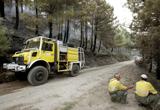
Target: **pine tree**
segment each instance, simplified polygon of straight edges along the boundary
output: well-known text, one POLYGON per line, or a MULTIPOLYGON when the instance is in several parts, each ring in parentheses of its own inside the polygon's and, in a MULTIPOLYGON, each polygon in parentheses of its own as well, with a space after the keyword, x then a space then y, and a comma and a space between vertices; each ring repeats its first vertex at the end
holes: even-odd
POLYGON ((152 61, 154 60, 156 64, 156 66, 157 78, 160 79, 160 52, 159 43, 160 39, 159 35, 160 27, 160 18, 159 14, 160 12, 159 8, 160 2, 159 0, 128 0, 128 4, 131 10, 133 11, 134 15, 134 20, 131 26, 132 29, 136 38, 137 38, 137 44, 140 50, 143 57, 147 63, 150 63, 150 66, 149 71, 151 71, 152 61))

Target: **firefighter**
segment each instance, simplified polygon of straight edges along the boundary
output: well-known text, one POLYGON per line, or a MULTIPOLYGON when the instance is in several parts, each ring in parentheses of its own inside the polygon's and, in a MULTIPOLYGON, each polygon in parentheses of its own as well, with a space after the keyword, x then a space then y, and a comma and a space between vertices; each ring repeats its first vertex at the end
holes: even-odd
POLYGON ((115 78, 113 78, 109 81, 108 88, 109 93, 111 97, 111 101, 114 102, 122 103, 123 104, 127 103, 126 98, 127 100, 127 93, 128 95, 127 90, 133 88, 133 86, 128 87, 124 85, 120 82, 121 76, 120 78, 120 74, 115 74, 114 77, 115 78))
POLYGON ((141 76, 141 80, 137 82, 136 81, 136 85, 135 89, 136 89, 135 93, 135 97, 139 104, 140 105, 148 106, 152 108, 152 110, 160 110, 160 107, 158 103, 160 102, 160 97, 157 91, 156 89, 155 91, 155 89, 150 82, 147 81, 148 77, 146 74, 142 74, 141 76))

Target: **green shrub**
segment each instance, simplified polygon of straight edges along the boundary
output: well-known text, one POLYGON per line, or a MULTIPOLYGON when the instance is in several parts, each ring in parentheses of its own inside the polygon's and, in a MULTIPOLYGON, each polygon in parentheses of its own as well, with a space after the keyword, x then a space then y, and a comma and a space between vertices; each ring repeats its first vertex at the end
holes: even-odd
POLYGON ((10 46, 10 42, 8 36, 7 38, 7 33, 6 35, 7 30, 4 26, 0 25, 0 57, 4 56, 6 53, 8 49, 9 51, 10 46))

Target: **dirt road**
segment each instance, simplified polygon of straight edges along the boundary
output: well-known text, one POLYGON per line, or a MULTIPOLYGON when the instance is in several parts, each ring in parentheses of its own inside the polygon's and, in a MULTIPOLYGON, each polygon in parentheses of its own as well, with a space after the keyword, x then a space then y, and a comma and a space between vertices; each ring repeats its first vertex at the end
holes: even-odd
POLYGON ((4 90, 0 90, 1 91, 6 91, 6 92, 7 93, 2 92, 2 94, 0 94, 0 110, 72 110, 108 110, 143 110, 143 108, 139 108, 135 101, 133 97, 133 94, 129 95, 129 99, 132 101, 129 100, 129 104, 125 105, 117 104, 110 102, 109 96, 106 90, 106 86, 107 82, 111 76, 113 76, 114 73, 118 71, 123 67, 127 65, 133 64, 134 63, 131 61, 123 62, 111 65, 82 70, 80 75, 76 77, 60 77, 49 80, 49 82, 43 85, 34 87, 29 85, 25 81, 25 86, 21 87, 21 86, 16 88, 16 85, 13 85, 15 89, 10 90, 12 91, 8 91, 7 92, 8 88, 5 88, 9 84, 1 85, 0 84, 0 88, 4 87, 4 90))

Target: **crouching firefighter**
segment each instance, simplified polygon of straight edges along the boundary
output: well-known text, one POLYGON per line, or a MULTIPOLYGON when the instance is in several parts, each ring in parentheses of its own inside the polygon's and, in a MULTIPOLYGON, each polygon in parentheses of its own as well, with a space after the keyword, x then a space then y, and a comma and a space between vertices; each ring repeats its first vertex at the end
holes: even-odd
POLYGON ((127 90, 128 90, 134 87, 132 86, 128 87, 124 85, 120 82, 121 76, 120 78, 120 74, 115 74, 114 77, 115 78, 113 78, 109 81, 108 88, 109 93, 111 97, 111 101, 114 102, 118 102, 119 103, 126 104, 127 102, 127 93, 128 95, 127 90))
POLYGON ((148 77, 146 74, 142 74, 141 76, 141 80, 136 83, 136 88, 134 89, 136 89, 135 93, 135 97, 139 104, 139 105, 146 106, 152 108, 152 110, 160 110, 160 97, 157 91, 152 85, 151 83, 147 81, 148 77))

